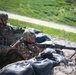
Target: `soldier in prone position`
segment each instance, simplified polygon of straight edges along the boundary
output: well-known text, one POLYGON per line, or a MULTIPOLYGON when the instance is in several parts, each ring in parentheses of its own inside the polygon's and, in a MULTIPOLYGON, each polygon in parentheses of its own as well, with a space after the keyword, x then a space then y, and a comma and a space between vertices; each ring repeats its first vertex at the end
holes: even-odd
POLYGON ((35 42, 35 38, 36 36, 33 30, 29 28, 27 29, 23 32, 23 33, 22 37, 13 45, 10 47, 13 49, 17 49, 18 50, 18 54, 19 52, 21 56, 26 60, 38 55, 43 49, 38 47, 39 46, 34 45, 35 42))
POLYGON ((0 68, 1 68, 8 64, 21 60, 27 60, 35 56, 39 56, 38 55, 43 49, 38 47, 37 45, 34 45, 35 41, 35 36, 36 38, 34 31, 32 29, 28 28, 29 29, 25 29, 25 31, 23 33, 22 37, 15 43, 9 47, 10 46, 5 46, 1 45, 0 48, 0 62, 1 60, 0 64, 0 68))

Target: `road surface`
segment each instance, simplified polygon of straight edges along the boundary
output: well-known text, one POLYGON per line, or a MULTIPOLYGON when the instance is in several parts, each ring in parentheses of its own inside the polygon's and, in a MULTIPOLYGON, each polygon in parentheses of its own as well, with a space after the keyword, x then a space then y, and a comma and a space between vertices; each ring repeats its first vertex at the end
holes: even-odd
POLYGON ((54 23, 41 20, 33 18, 28 17, 15 14, 3 11, 0 11, 0 13, 4 13, 9 15, 7 16, 12 19, 18 20, 31 23, 44 26, 49 27, 56 29, 64 30, 65 31, 69 32, 76 33, 76 28, 70 27, 71 26, 62 25, 54 23))

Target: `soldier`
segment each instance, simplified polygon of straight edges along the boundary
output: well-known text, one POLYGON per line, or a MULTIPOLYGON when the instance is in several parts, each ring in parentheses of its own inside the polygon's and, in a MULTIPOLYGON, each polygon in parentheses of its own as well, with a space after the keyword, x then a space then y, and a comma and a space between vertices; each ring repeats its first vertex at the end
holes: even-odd
MULTIPOLYGON (((11 50, 10 44, 11 44, 16 41, 13 40, 17 40, 17 38, 13 33, 17 28, 17 27, 10 25, 7 24, 8 16, 7 14, 0 14, 0 68, 1 68, 6 65, 10 63, 18 61, 22 59, 23 59, 18 53, 16 50, 11 50)), ((20 35, 21 35, 21 34, 20 33, 20 35)))
POLYGON ((10 25, 8 22, 7 24, 8 16, 7 14, 0 14, 0 45, 9 45, 14 42, 19 38, 20 38, 21 35, 22 35, 22 34, 24 30, 23 29, 16 26, 10 25), (17 37, 17 33, 19 36, 20 35, 19 37, 18 35, 17 37))
MULTIPOLYGON (((8 45, 7 42, 7 40, 13 32, 13 28, 11 27, 12 26, 7 24, 8 16, 7 14, 0 14, 0 45, 8 45), (9 37, 8 38, 8 36, 9 36, 9 37)), ((8 42, 9 42, 9 41, 8 40, 8 42)))
POLYGON ((42 49, 35 45, 34 46, 35 40, 35 36, 36 38, 34 31, 32 29, 28 28, 29 29, 25 29, 25 31, 24 31, 22 36, 12 47, 11 45, 12 49, 16 49, 16 47, 18 51, 22 56, 25 60, 26 60, 33 57, 38 55, 38 53, 42 51, 42 49))
POLYGON ((4 44, 4 41, 5 39, 2 35, 2 31, 4 30, 2 30, 4 26, 6 26, 8 18, 8 15, 6 14, 0 14, 0 45, 4 44))

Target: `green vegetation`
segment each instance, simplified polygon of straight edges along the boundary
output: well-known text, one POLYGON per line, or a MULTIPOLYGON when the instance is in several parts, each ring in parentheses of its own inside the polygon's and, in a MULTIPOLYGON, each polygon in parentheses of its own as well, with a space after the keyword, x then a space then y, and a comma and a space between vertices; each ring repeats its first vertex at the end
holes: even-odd
POLYGON ((6 11, 18 14, 27 16, 40 19, 48 21, 50 21, 54 22, 68 25, 76 27, 76 5, 76 1, 75 0, 72 1, 75 1, 74 3, 72 2, 73 3, 69 2, 66 2, 66 0, 0 0, 0 10, 6 11))
POLYGON ((21 27, 29 27, 38 29, 42 31, 42 32, 47 34, 51 36, 57 37, 60 38, 58 37, 65 38, 71 41, 76 42, 76 34, 72 33, 65 32, 60 30, 50 28, 43 26, 36 25, 29 23, 16 20, 10 19, 9 18, 8 22, 16 26, 21 27))
MULTIPOLYGON (((30 17, 44 20, 49 21, 50 21, 54 22, 68 25, 76 27, 76 2, 72 3, 68 2, 65 1, 67 0, 0 0, 0 10, 5 11, 7 11, 13 13, 22 15, 30 17)), ((9 19, 9 22, 14 25, 21 27, 27 26, 30 27, 38 29, 42 31, 47 34, 51 35, 52 36, 58 37, 65 38, 72 41, 76 42, 76 34, 72 33, 65 32, 63 31, 50 28, 36 25, 29 23, 19 21, 15 20, 13 20, 9 19)))

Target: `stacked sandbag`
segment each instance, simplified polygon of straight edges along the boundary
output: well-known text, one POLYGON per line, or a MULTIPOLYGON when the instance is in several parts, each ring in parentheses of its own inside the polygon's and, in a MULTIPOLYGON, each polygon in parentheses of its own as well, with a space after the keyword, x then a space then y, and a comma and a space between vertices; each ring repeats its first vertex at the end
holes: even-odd
MULTIPOLYGON (((54 67, 59 65, 62 61, 63 61, 67 61, 63 59, 66 59, 59 56, 56 56, 53 54, 50 53, 52 52, 48 53, 48 52, 50 49, 47 51, 42 53, 45 53, 40 56, 35 57, 26 61, 24 60, 25 61, 20 61, 6 66, 0 70, 0 75, 53 75, 54 69, 54 67)), ((64 62, 62 63, 66 64, 64 62)))
POLYGON ((36 75, 53 75, 54 70, 54 66, 52 65, 54 65, 54 61, 49 59, 48 58, 44 59, 40 57, 37 57, 33 58, 27 61, 32 65, 32 66, 34 70, 35 74, 36 75))
POLYGON ((31 65, 28 63, 24 61, 19 61, 21 62, 18 62, 8 65, 0 70, 0 75, 34 75, 34 71, 31 65))

